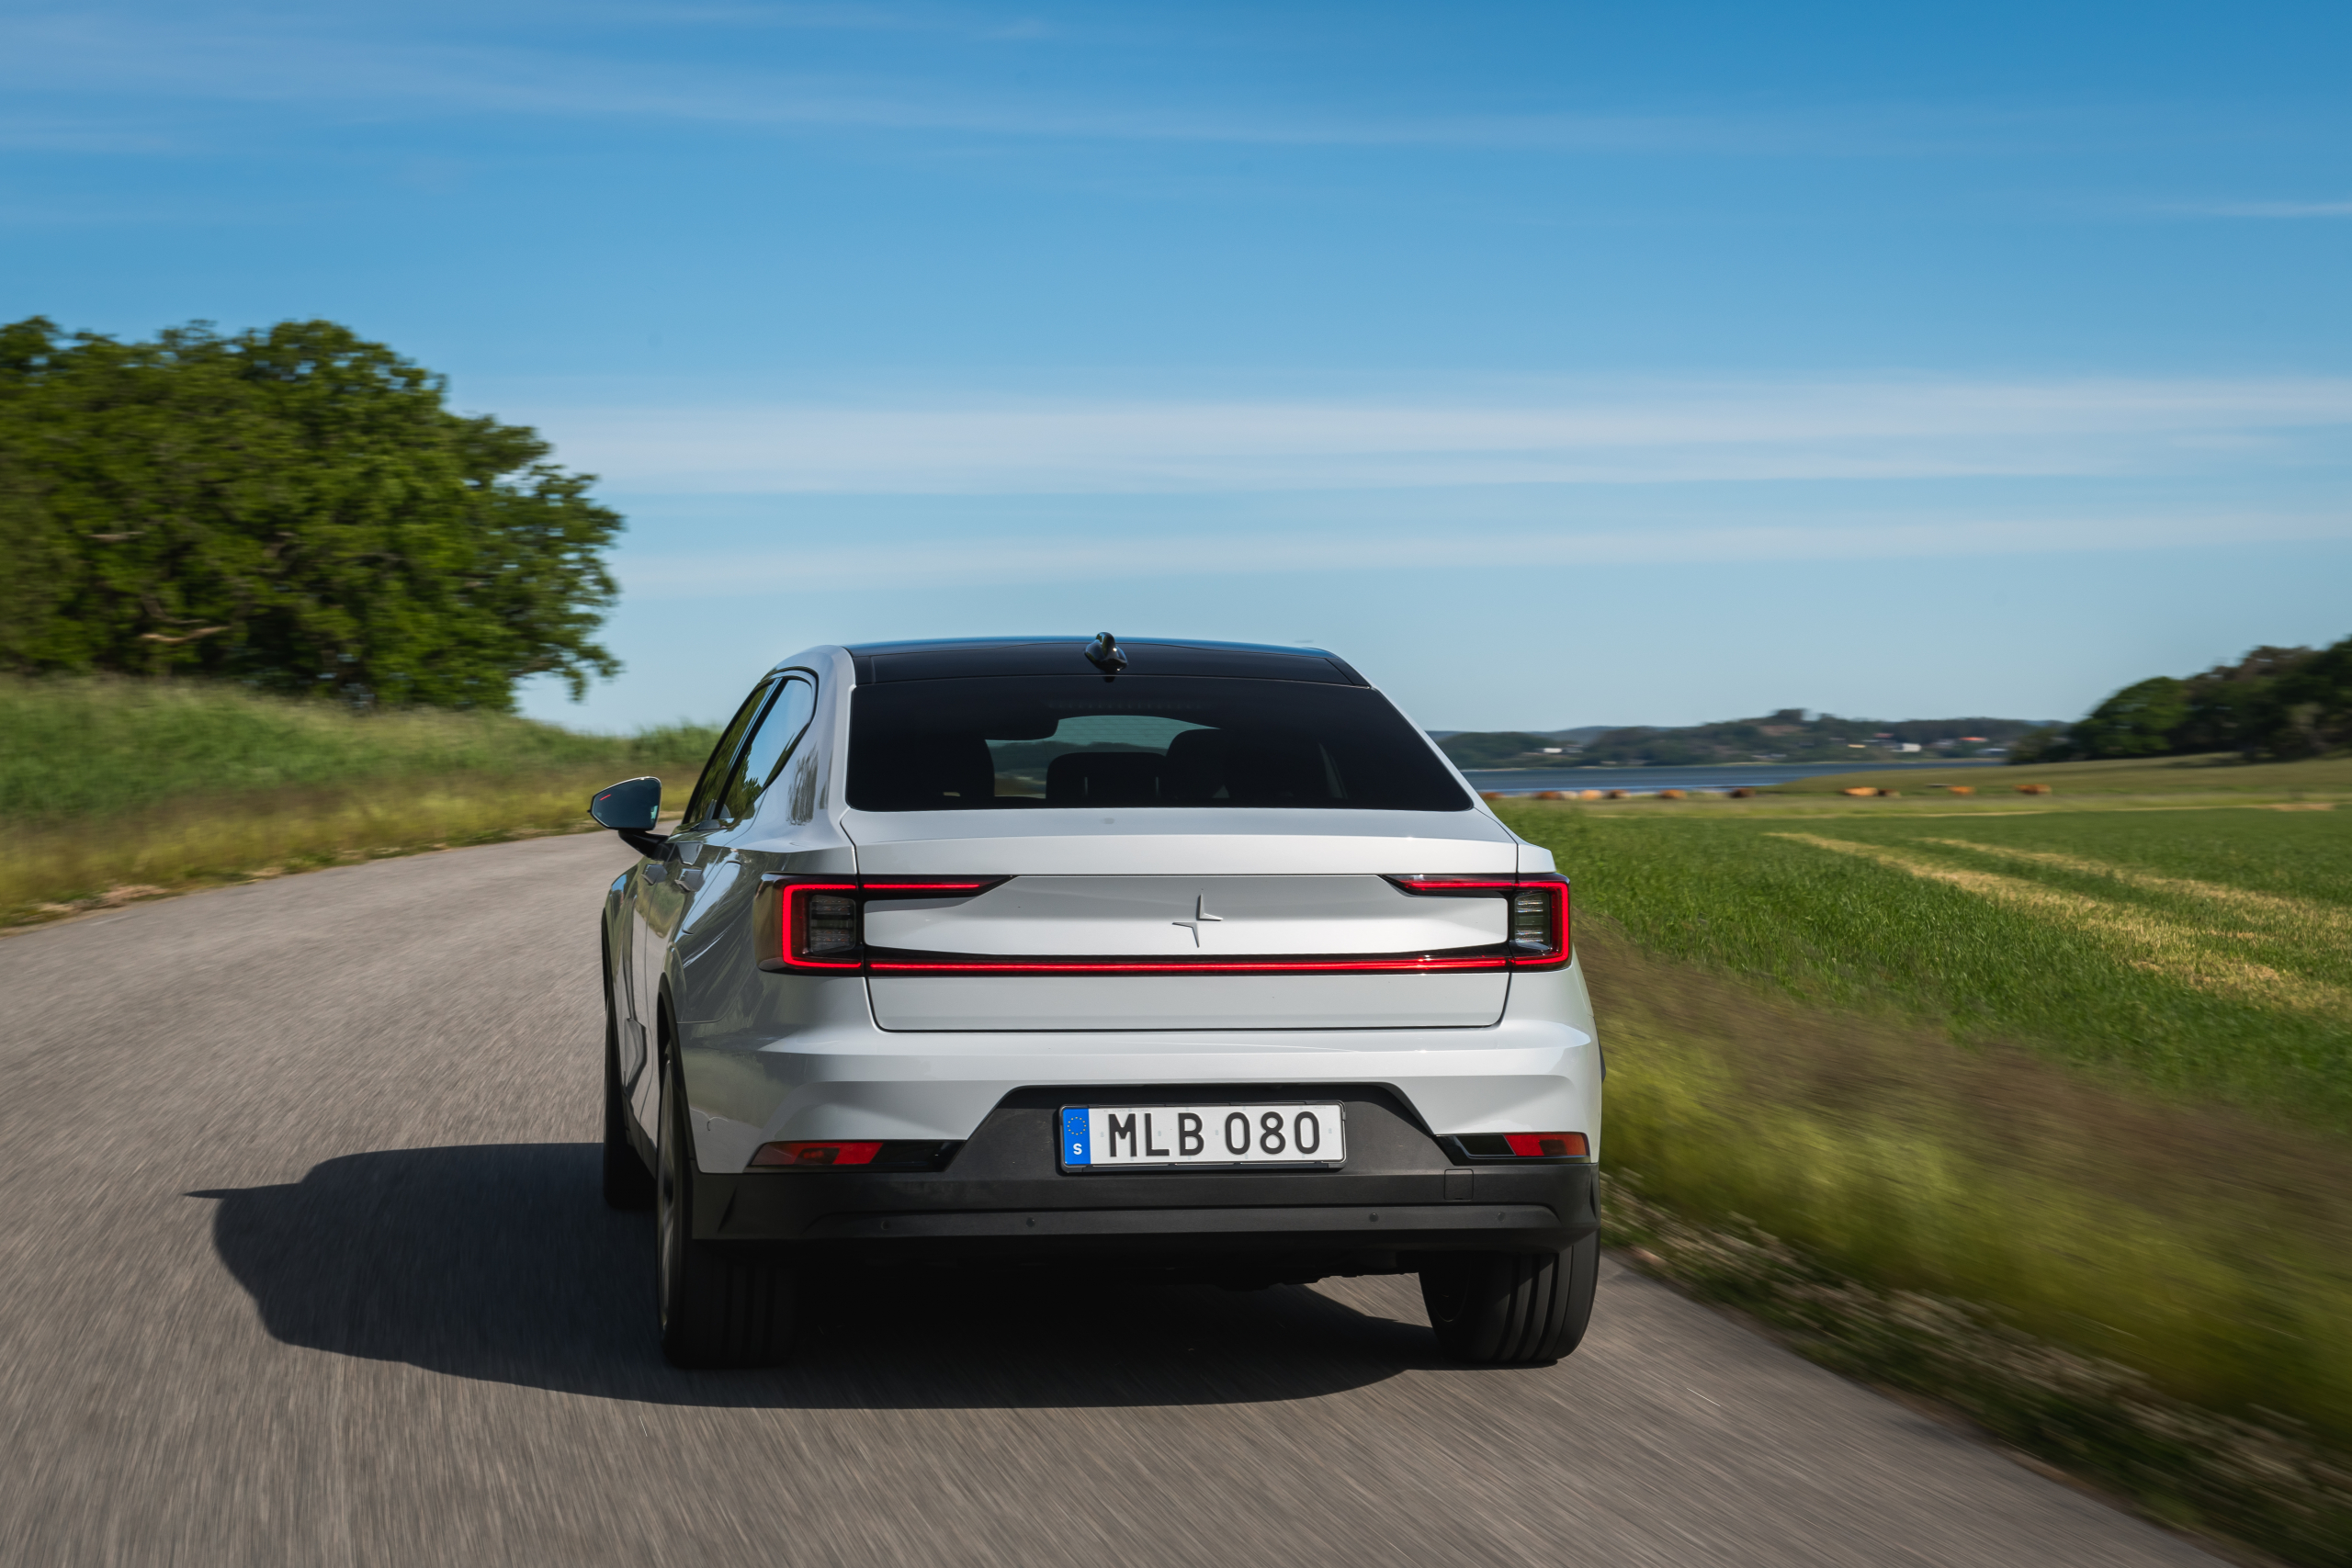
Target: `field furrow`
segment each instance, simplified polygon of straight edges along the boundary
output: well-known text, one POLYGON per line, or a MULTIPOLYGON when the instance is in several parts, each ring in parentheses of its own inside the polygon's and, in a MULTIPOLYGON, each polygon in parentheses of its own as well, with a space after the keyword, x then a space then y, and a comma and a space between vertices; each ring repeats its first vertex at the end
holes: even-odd
POLYGON ((2137 889, 2207 900, 2251 919, 2278 923, 2300 934, 2322 934, 2352 940, 2352 910, 2311 900, 2189 878, 2162 876, 2086 857, 1954 839, 1930 839, 1928 842, 2086 875, 2107 877, 2137 889))
POLYGON ((2214 932, 2170 920, 2144 908, 2109 902, 2016 877, 1931 862, 1881 845, 1810 834, 1783 832, 1772 836, 1863 859, 1962 890, 2096 935, 2123 961, 2146 971, 2255 1005, 2352 1021, 2352 990, 2258 964, 2213 946, 2214 932))

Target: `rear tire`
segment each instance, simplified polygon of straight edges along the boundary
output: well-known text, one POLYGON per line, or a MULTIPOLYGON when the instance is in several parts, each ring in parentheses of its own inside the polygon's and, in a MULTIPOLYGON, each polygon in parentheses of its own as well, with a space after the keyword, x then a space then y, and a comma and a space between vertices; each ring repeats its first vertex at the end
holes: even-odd
POLYGON ((792 1282, 788 1271, 763 1259, 729 1249, 726 1244, 696 1239, 694 1235, 695 1165, 682 1077, 672 1052, 665 1066, 656 1175, 656 1307, 662 1350, 671 1364, 684 1368, 756 1367, 780 1362, 788 1351, 794 1316, 792 1282))
POLYGON ((605 980, 604 1119, 602 1162, 602 1190, 605 1202, 615 1210, 634 1211, 650 1207, 655 1197, 655 1180, 638 1151, 631 1132, 629 1105, 619 1078, 617 1062, 618 1027, 612 992, 611 969, 607 963, 605 980))
POLYGON ((1461 1253, 1436 1257, 1419 1271, 1424 1303, 1442 1351, 1453 1359, 1477 1364, 1504 1365, 1548 1362, 1574 1352, 1587 1330, 1597 1284, 1599 1241, 1596 1234, 1563 1251, 1538 1253, 1461 1253))

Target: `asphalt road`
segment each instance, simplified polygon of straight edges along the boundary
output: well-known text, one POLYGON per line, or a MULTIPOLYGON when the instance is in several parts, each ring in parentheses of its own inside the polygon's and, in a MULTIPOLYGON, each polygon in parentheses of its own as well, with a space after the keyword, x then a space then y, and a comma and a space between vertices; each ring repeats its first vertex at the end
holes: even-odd
POLYGON ((650 1337, 648 1220, 607 1213, 596 1197, 594 904, 628 853, 600 835, 390 861, 145 905, 0 942, 0 1562, 10 1564, 2188 1564, 2211 1558, 1777 1348, 1657 1285, 1607 1264, 1593 1332, 1577 1356, 1547 1370, 1464 1371, 1437 1360, 1410 1280, 1374 1280, 1244 1294, 1126 1281, 933 1272, 841 1281, 818 1304, 798 1361, 763 1373, 678 1373, 661 1362, 650 1337))

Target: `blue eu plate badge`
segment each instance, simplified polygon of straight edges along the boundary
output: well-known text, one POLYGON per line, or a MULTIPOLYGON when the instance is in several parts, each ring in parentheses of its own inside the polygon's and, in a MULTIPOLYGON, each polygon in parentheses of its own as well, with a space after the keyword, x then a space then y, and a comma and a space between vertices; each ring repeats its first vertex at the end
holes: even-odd
POLYGON ((1067 1166, 1086 1166, 1091 1164, 1090 1117, 1088 1110, 1081 1108, 1069 1108, 1062 1111, 1063 1163, 1067 1166))

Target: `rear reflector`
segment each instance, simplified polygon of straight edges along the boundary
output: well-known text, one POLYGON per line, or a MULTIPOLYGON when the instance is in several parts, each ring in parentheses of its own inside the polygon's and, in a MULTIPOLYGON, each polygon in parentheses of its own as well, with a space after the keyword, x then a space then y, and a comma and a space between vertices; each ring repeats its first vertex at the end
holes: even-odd
POLYGON ((761 1145, 749 1163, 753 1167, 829 1168, 870 1165, 883 1148, 879 1141, 866 1142, 786 1142, 761 1145))
POLYGON ((1506 1163, 1520 1160, 1564 1160, 1590 1158, 1588 1134, 1576 1132, 1546 1132, 1543 1133, 1481 1134, 1459 1134, 1439 1140, 1453 1157, 1471 1163, 1506 1163))
POLYGON ((1589 1157, 1589 1146, 1586 1135, 1580 1133, 1544 1133, 1541 1134, 1509 1134, 1502 1135, 1513 1156, 1523 1158, 1589 1157))

